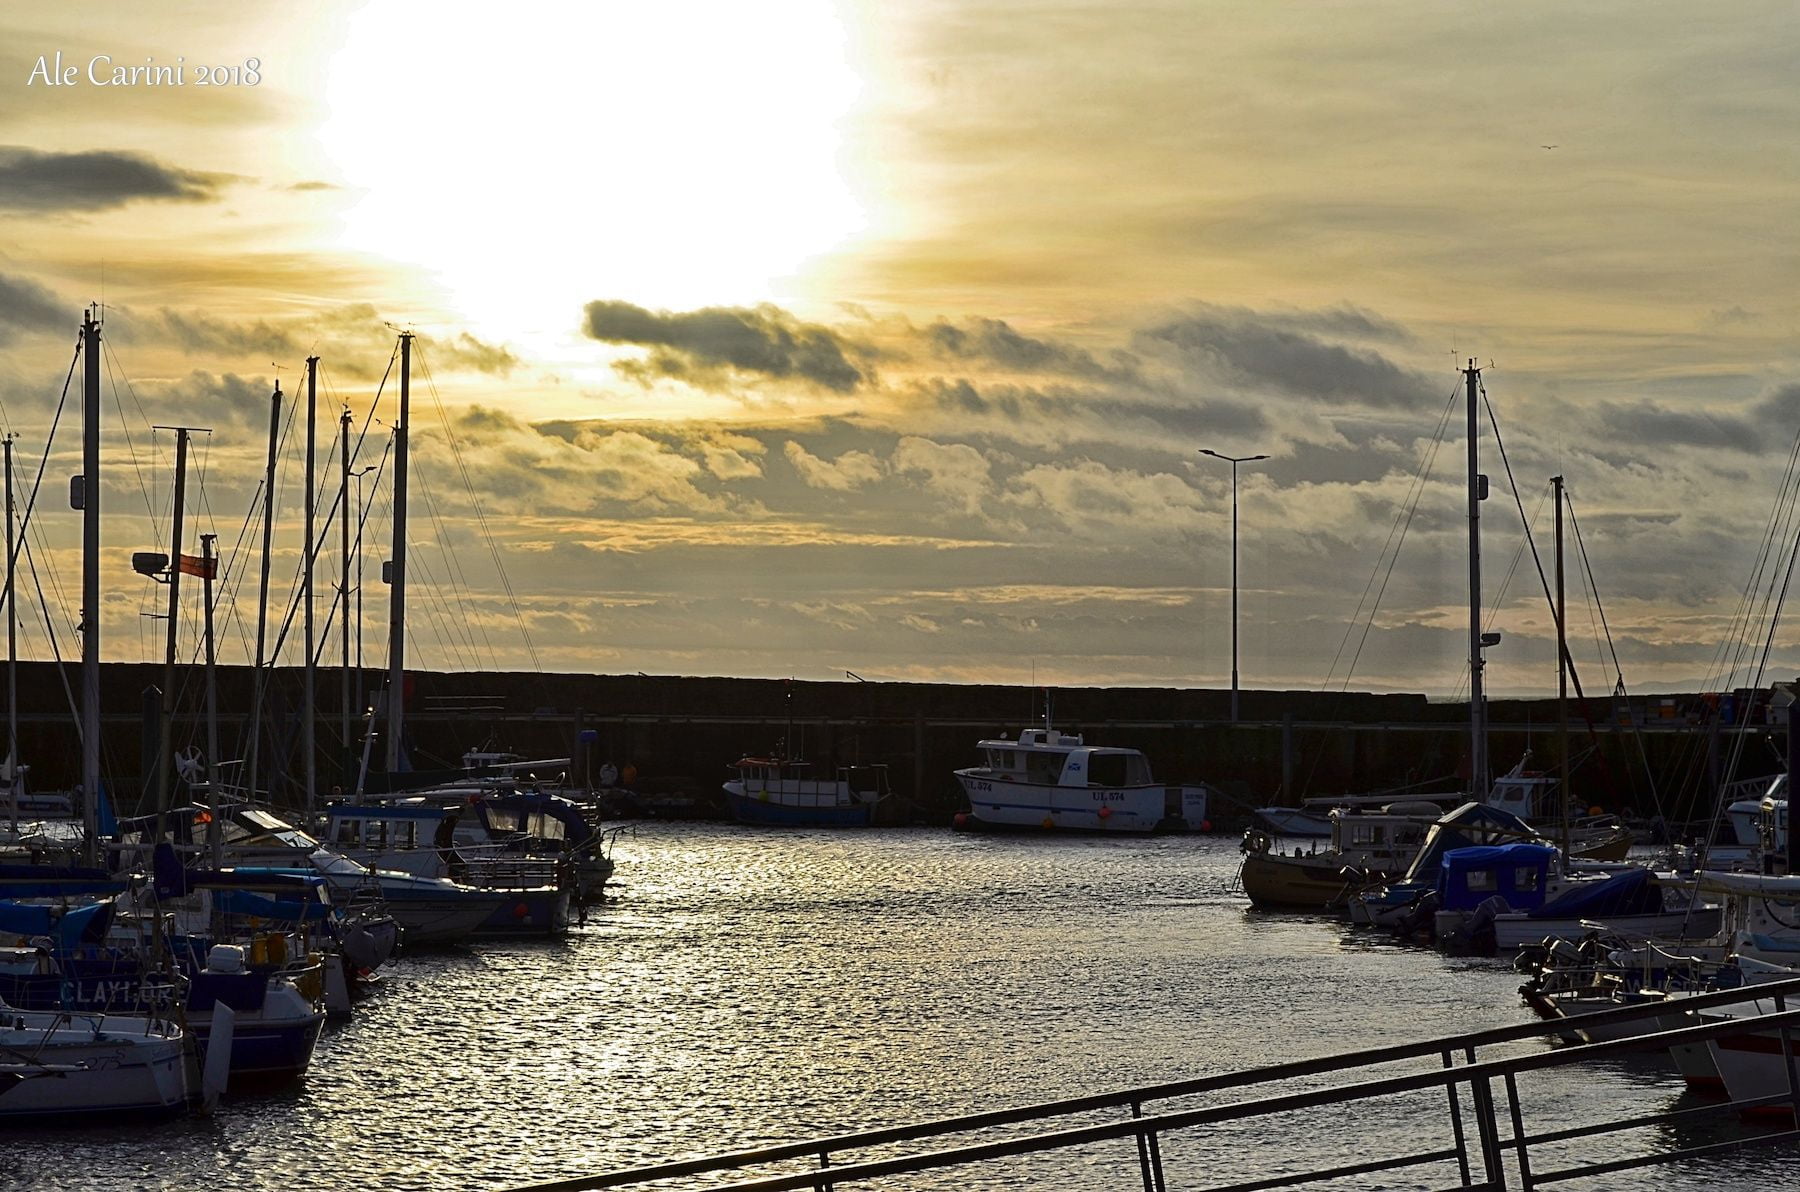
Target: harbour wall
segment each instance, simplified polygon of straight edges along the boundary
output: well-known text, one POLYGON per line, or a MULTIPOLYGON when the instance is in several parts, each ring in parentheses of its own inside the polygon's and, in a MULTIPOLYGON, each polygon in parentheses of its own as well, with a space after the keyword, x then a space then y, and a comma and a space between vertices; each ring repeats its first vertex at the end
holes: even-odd
MULTIPOLYGON (((975 742, 1043 724, 1045 690, 1017 686, 501 672, 409 672, 405 741, 415 769, 453 768, 470 748, 505 749, 530 758, 567 758, 572 780, 583 783, 608 760, 647 793, 712 800, 738 757, 786 752, 820 766, 886 764, 902 818, 941 823, 963 805, 952 771, 977 762, 975 742)), ((1159 781, 1209 783, 1217 828, 1236 827, 1253 806, 1342 793, 1452 788, 1468 776, 1470 746, 1466 703, 1433 702, 1418 694, 1244 690, 1234 724, 1227 690, 1198 688, 1065 688, 1051 690, 1053 726, 1096 743, 1144 750, 1159 781)), ((1567 735, 1571 790, 1580 805, 1676 822, 1705 817, 1722 776, 1745 778, 1779 771, 1785 735, 1745 693, 1571 700, 1567 735)), ((102 668, 103 768, 122 810, 136 809, 153 766, 162 666, 110 663, 102 668)), ((79 781, 80 743, 70 702, 79 702, 79 668, 23 662, 19 675, 21 754, 36 790, 63 789, 79 781)), ((335 786, 353 789, 371 702, 379 705, 384 672, 354 673, 346 706, 342 670, 322 667, 317 673, 317 781, 321 796, 335 786), (353 711, 345 740, 343 708, 353 711)), ((271 670, 265 692, 259 785, 278 802, 303 805, 299 670, 271 670)), ((1500 773, 1517 764, 1555 774, 1562 759, 1556 700, 1490 700, 1490 769, 1500 773)), ((253 685, 250 667, 220 667, 220 754, 228 760, 246 756, 253 685)), ((175 752, 205 746, 201 671, 180 669, 173 687, 175 752)), ((376 715, 372 768, 383 769, 385 720, 376 715)))

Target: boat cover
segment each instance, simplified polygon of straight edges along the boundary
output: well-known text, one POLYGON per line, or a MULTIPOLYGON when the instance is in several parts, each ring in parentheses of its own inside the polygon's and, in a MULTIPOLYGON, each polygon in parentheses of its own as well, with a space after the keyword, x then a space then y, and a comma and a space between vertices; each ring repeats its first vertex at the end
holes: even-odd
POLYGON ((1549 867, 1558 852, 1552 845, 1526 843, 1458 848, 1444 853, 1437 881, 1441 909, 1447 910, 1470 910, 1494 896, 1502 897, 1511 910, 1529 910, 1542 904, 1549 867))
POLYGON ((1664 910, 1661 890, 1651 883, 1651 871, 1639 868, 1620 872, 1595 881, 1580 883, 1529 912, 1531 917, 1604 920, 1627 915, 1659 914, 1664 910))
POLYGON ((0 934, 29 937, 46 936, 53 938, 58 952, 72 951, 83 943, 97 943, 105 938, 112 917, 113 903, 108 901, 68 910, 48 905, 0 901, 0 934))
POLYGON ((1452 850, 1514 841, 1523 842, 1536 841, 1540 837, 1524 820, 1508 812, 1483 803, 1469 802, 1454 809, 1437 821, 1428 832, 1425 841, 1406 872, 1404 880, 1430 882, 1439 871, 1445 854, 1452 850))

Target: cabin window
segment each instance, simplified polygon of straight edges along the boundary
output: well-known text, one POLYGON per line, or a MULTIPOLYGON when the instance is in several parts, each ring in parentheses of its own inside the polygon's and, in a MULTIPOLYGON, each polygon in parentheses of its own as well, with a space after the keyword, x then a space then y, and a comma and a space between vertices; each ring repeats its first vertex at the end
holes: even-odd
POLYGON ((1539 871, 1534 865, 1516 868, 1513 877, 1513 889, 1518 890, 1532 890, 1536 888, 1539 877, 1539 871))
POLYGON ((1373 845, 1379 840, 1380 834, 1375 826, 1366 824, 1351 824, 1351 843, 1357 845, 1373 845))
POLYGON ((1064 754, 1030 752, 1025 755, 1027 781, 1053 785, 1059 781, 1063 766, 1064 754))
POLYGON ((1089 756, 1089 785, 1112 787, 1127 785, 1127 755, 1119 754, 1102 754, 1096 753, 1089 756))
POLYGON ((361 820, 338 820, 336 843, 353 845, 360 843, 361 820))
POLYGON ((365 842, 373 847, 380 848, 386 847, 388 825, 386 821, 376 820, 368 823, 365 832, 365 842))
POLYGON ((393 845, 398 848, 411 848, 415 846, 417 825, 416 821, 396 822, 393 826, 393 845))
POLYGON ((1140 754, 1126 755, 1126 785, 1150 785, 1153 780, 1147 759, 1140 754))
POLYGON ((1485 870, 1470 870, 1467 875, 1467 887, 1472 892, 1496 891, 1497 887, 1497 876, 1495 871, 1485 870))

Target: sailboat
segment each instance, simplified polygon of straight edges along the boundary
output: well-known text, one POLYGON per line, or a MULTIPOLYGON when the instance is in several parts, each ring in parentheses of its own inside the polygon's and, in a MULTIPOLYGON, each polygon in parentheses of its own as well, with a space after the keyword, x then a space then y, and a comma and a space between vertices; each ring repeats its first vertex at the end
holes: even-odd
MULTIPOLYGON (((1446 811, 1471 799, 1494 807, 1532 823, 1546 814, 1554 791, 1560 800, 1567 797, 1556 778, 1528 769, 1529 750, 1508 773, 1491 778, 1487 736, 1487 710, 1484 688, 1485 650, 1500 643, 1501 634, 1481 630, 1482 601, 1480 535, 1481 502, 1488 498, 1488 478, 1479 471, 1478 417, 1481 370, 1472 358, 1465 369, 1469 540, 1469 714, 1470 776, 1468 789, 1437 793, 1410 791, 1358 796, 1337 796, 1307 799, 1298 807, 1261 807, 1253 813, 1271 836, 1331 836, 1334 830, 1331 813, 1334 809, 1377 810, 1401 801, 1437 803, 1446 811)), ((1568 853, 1585 859, 1616 860, 1623 859, 1632 839, 1623 825, 1612 822, 1591 825, 1564 842, 1568 853)), ((1566 653, 1559 636, 1559 676, 1565 675, 1566 653)), ((1270 853, 1266 845, 1256 851, 1270 853)))

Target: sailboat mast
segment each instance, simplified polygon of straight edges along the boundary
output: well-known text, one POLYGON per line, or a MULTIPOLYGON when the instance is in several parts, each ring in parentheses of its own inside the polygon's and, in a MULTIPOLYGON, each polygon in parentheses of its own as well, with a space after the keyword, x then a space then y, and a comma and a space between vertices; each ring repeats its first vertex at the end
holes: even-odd
POLYGON ((263 491, 263 518, 256 644, 249 740, 247 758, 245 796, 253 800, 258 796, 260 729, 266 677, 265 661, 268 597, 270 579, 276 463, 282 396, 278 379, 271 397, 268 443, 263 491))
POLYGON ((183 542, 183 521, 185 498, 185 478, 189 433, 187 428, 177 427, 176 461, 168 578, 168 603, 164 684, 161 715, 160 741, 157 759, 156 789, 160 836, 161 818, 168 811, 172 762, 172 727, 176 661, 178 642, 179 593, 183 542))
POLYGON ((345 788, 350 784, 352 713, 351 654, 351 545, 350 530, 351 506, 349 498, 350 476, 350 449, 351 413, 346 407, 340 415, 340 561, 339 610, 342 650, 340 708, 341 751, 340 782, 345 788))
POLYGON ((400 336, 401 358, 399 419, 393 430, 395 448, 393 536, 393 554, 389 576, 390 588, 388 710, 388 735, 386 745, 387 770, 391 774, 399 772, 401 760, 401 741, 404 719, 404 666, 406 519, 410 393, 410 366, 412 334, 404 331, 400 336))
POLYGON ((1469 633, 1471 762, 1471 797, 1485 802, 1490 791, 1485 700, 1483 682, 1484 667, 1481 623, 1482 605, 1480 554, 1480 503, 1486 497, 1487 478, 1480 474, 1478 456, 1478 399, 1480 372, 1472 358, 1464 371, 1467 393, 1467 434, 1469 545, 1469 633))
POLYGON ((218 801, 218 765, 219 751, 213 587, 216 571, 215 534, 204 534, 199 537, 202 545, 203 623, 205 666, 207 781, 209 820, 206 833, 211 865, 216 869, 222 865, 222 830, 218 801))
POLYGON ((101 780, 100 751, 100 627, 101 611, 99 591, 100 507, 100 392, 99 375, 100 327, 91 308, 84 317, 83 332, 84 377, 83 390, 84 426, 83 457, 80 492, 83 516, 82 661, 82 709, 84 857, 91 865, 97 858, 98 814, 101 780))
POLYGON ((1563 512, 1564 492, 1564 476, 1558 475, 1551 478, 1556 505, 1555 528, 1556 619, 1558 659, 1558 734, 1560 761, 1557 794, 1560 809, 1560 842, 1565 858, 1569 855, 1571 834, 1569 808, 1568 722, 1567 703, 1569 662, 1566 641, 1566 613, 1563 512))
POLYGON ((13 445, 16 437, 8 432, 3 441, 4 452, 6 539, 5 599, 7 623, 7 646, 8 784, 11 795, 13 825, 16 831, 20 788, 18 777, 19 762, 16 671, 17 663, 14 554, 15 550, 15 512, 13 478, 13 445))
POLYGON ((303 531, 303 574, 302 579, 304 658, 303 679, 302 744, 305 806, 309 816, 316 812, 316 684, 314 587, 315 542, 316 390, 318 356, 309 356, 306 361, 307 377, 307 402, 303 531))

